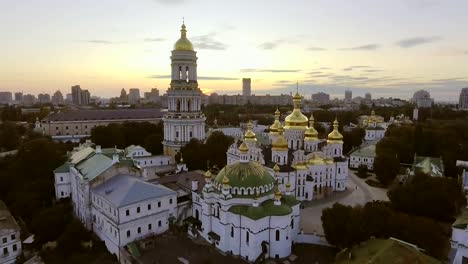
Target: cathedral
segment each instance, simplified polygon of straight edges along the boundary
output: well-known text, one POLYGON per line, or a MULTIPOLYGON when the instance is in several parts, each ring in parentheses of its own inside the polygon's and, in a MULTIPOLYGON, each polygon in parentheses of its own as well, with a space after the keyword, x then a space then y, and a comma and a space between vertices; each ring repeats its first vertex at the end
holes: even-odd
MULTIPOLYGON (((318 139, 318 133, 314 128, 314 117, 307 118, 301 111, 300 107, 302 99, 298 92, 293 98, 294 106, 292 113, 285 117, 284 127, 280 120, 281 113, 277 110, 275 114, 275 120, 269 129, 270 146, 260 146, 257 142, 256 136, 249 124, 244 136, 244 141, 249 149, 249 159, 258 162, 274 176, 274 166, 280 167, 277 177, 280 190, 284 192, 289 181, 290 190, 299 201, 319 199, 335 191, 345 191, 348 172, 348 160, 343 155, 343 137, 338 130, 338 120, 333 121, 333 130, 328 134, 327 139, 318 139)), ((234 143, 227 151, 227 164, 231 164, 240 160, 240 152, 237 147, 238 143, 234 143)))
POLYGON ((192 44, 187 38, 187 31, 184 23, 181 29, 181 36, 174 45, 171 58, 171 81, 170 86, 167 91, 168 105, 168 112, 163 116, 164 128, 164 138, 163 142, 164 150, 164 154, 174 157, 180 150, 180 148, 186 144, 193 138, 201 140, 205 140, 205 117, 201 111, 201 98, 202 92, 198 86, 197 77, 197 57, 192 44))

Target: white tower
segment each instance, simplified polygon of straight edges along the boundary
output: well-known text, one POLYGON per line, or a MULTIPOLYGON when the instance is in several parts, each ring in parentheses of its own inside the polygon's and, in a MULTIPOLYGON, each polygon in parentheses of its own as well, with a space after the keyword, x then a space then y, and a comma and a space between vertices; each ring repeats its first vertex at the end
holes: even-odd
POLYGON ((201 140, 205 140, 205 117, 201 111, 201 91, 198 86, 197 79, 197 58, 193 46, 186 36, 186 26, 182 24, 180 39, 175 43, 171 58, 172 77, 170 87, 167 92, 168 104, 168 113, 163 117, 164 127, 164 154, 173 156, 186 144, 193 138, 201 140))

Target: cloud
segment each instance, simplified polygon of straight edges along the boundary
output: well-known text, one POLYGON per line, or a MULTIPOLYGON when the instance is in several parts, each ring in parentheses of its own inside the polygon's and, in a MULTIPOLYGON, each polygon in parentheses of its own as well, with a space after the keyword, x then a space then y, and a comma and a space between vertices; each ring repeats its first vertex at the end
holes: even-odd
POLYGON ((260 44, 258 47, 258 48, 266 50, 270 50, 274 49, 278 46, 279 42, 267 42, 260 44))
POLYGON ((357 65, 355 66, 350 66, 342 69, 342 71, 352 71, 354 69, 369 68, 372 66, 361 65, 357 65))
MULTIPOLYGON (((198 80, 239 80, 239 78, 226 77, 222 77, 204 76, 198 76, 198 80)), ((158 79, 170 79, 171 77, 171 75, 151 75, 147 77, 149 78, 158 79)))
POLYGON ((167 5, 175 5, 182 4, 186 2, 186 0, 152 0, 158 3, 159 3, 167 5))
POLYGON ((239 71, 244 73, 261 72, 278 73, 285 73, 300 72, 301 70, 296 69, 290 70, 292 69, 242 69, 239 71))
POLYGON ((85 40, 84 42, 88 43, 97 44, 111 44, 122 43, 120 42, 109 41, 107 40, 94 39, 92 40, 85 40))
POLYGON ((442 38, 435 36, 431 36, 433 37, 415 37, 411 38, 403 39, 397 42, 396 45, 400 46, 402 48, 411 48, 416 46, 434 42, 439 40, 442 38))
POLYGON ((202 76, 198 77, 198 80, 239 80, 239 78, 225 77, 213 77, 205 76, 202 76))
POLYGON ((313 71, 308 73, 308 74, 312 75, 316 75, 324 73, 321 71, 313 71))
POLYGON ((163 38, 146 38, 145 37, 144 42, 159 42, 164 41, 167 39, 163 38))
POLYGON ((197 49, 216 50, 224 50, 228 47, 227 44, 226 44, 214 39, 216 35, 216 33, 211 33, 209 34, 200 36, 196 36, 192 38, 191 39, 197 49))
POLYGON ((368 45, 356 46, 358 47, 344 48, 338 50, 356 51, 372 51, 376 50, 380 48, 380 45, 378 44, 366 44, 368 45))
POLYGON ((327 50, 327 49, 319 47, 310 47, 306 49, 309 51, 322 51, 327 50))
POLYGON ((459 81, 463 81, 467 79, 468 79, 468 77, 456 77, 454 78, 438 79, 434 79, 431 81, 438 82, 444 82, 459 81))
POLYGON ((368 70, 364 70, 364 72, 372 73, 373 72, 381 72, 384 70, 376 69, 366 69, 368 70))

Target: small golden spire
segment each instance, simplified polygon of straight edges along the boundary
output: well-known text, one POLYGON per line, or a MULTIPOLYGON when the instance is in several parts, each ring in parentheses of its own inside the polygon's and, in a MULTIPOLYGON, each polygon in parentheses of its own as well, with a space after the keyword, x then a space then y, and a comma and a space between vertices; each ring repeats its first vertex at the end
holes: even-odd
POLYGON ((276 163, 274 167, 273 166, 273 170, 276 172, 274 173, 278 173, 280 170, 280 168, 277 163, 276 163))
POLYGON ((224 187, 228 187, 229 185, 229 179, 225 174, 222 181, 224 187))
POLYGON ((206 179, 211 179, 212 175, 209 169, 205 172, 204 176, 205 178, 206 179))
POLYGON ((249 149, 246 143, 243 141, 241 145, 239 147, 239 151, 244 152, 248 152, 249 149))

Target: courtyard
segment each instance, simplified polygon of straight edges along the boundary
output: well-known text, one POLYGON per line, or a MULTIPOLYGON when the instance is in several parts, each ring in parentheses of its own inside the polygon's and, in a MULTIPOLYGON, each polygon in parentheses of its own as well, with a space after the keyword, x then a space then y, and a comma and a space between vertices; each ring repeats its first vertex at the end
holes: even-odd
POLYGON ((379 200, 388 201, 387 193, 387 189, 378 188, 369 186, 364 180, 355 175, 355 171, 349 170, 349 173, 347 185, 347 189, 345 192, 335 193, 325 198, 315 201, 305 203, 305 208, 301 210, 301 227, 304 233, 311 234, 324 235, 321 220, 322 210, 325 208, 330 207, 335 203, 339 203, 352 206, 359 205, 363 205, 374 200, 379 200))

